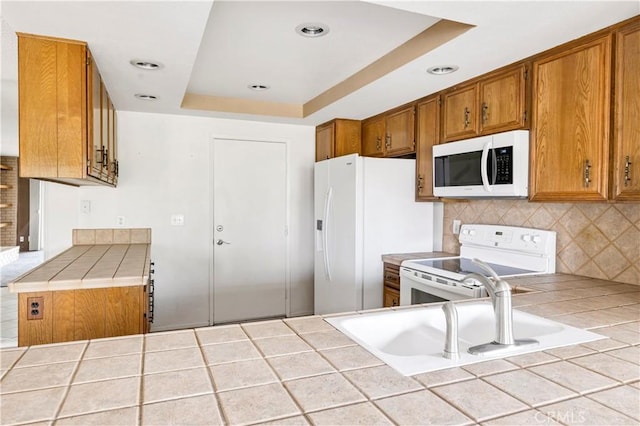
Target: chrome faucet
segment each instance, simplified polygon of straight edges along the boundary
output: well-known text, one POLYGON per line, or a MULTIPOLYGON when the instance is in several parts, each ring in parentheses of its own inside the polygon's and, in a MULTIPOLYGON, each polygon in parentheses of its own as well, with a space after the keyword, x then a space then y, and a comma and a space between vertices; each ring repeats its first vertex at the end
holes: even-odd
POLYGON ((456 360, 459 358, 458 339, 458 324, 457 311, 455 306, 452 302, 448 302, 442 305, 442 308, 444 312, 446 321, 446 330, 445 345, 443 353, 443 357, 449 359, 456 360))
POLYGON ((509 284, 498 276, 496 272, 488 265, 484 262, 478 259, 473 259, 473 262, 489 273, 495 282, 483 275, 472 272, 463 277, 462 281, 466 282, 475 280, 483 284, 491 299, 494 311, 495 323, 495 340, 491 342, 475 346, 469 348, 468 352, 473 354, 480 355, 508 349, 517 346, 532 345, 536 345, 540 342, 534 339, 514 339, 513 334, 513 321, 511 297, 511 288, 509 284))

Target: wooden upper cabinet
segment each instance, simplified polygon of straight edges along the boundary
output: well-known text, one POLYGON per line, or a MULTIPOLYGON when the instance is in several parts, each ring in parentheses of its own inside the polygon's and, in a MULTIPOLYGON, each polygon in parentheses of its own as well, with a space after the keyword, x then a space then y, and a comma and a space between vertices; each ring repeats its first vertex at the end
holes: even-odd
POLYGON ((623 201, 640 201, 640 21, 635 22, 620 29, 615 33, 616 41, 614 116, 613 130, 612 183, 611 194, 613 199, 623 201))
POLYGON ((515 66, 488 74, 462 87, 454 89, 443 95, 442 116, 442 142, 448 142, 483 135, 491 134, 528 127, 526 108, 528 99, 527 94, 528 65, 520 64, 515 66))
POLYGON ((395 157, 415 153, 415 107, 413 103, 389 111, 384 114, 375 116, 365 120, 362 123, 362 155, 376 157, 395 157))
POLYGON ((91 107, 89 110, 89 132, 91 135, 91 142, 88 149, 88 160, 87 173, 91 176, 100 179, 102 172, 103 155, 104 149, 102 143, 102 111, 101 98, 102 82, 96 65, 92 57, 89 57, 89 69, 88 73, 91 77, 87 80, 89 85, 88 90, 91 94, 91 107))
POLYGON ((572 48, 568 48, 533 61, 533 110, 531 140, 530 177, 530 199, 538 201, 599 200, 607 200, 607 182, 609 155, 611 59, 611 36, 607 35, 572 48))
POLYGON ((361 124, 359 120, 340 119, 336 119, 316 127, 316 161, 320 161, 339 156, 356 153, 360 153, 361 135, 361 124))
POLYGON ((439 199, 433 196, 433 160, 432 156, 433 146, 438 144, 439 136, 440 108, 439 104, 440 100, 440 96, 435 96, 418 103, 416 108, 417 112, 416 131, 416 201, 431 201, 439 199))
POLYGON ((391 157, 414 153, 415 151, 415 111, 414 104, 410 106, 390 113, 385 118, 385 156, 391 157))
POLYGON ((489 134, 523 128, 526 124, 525 108, 526 104, 526 81, 528 73, 524 64, 504 72, 501 72, 479 81, 480 112, 480 134, 489 134))
POLYGON ((379 157, 384 156, 385 138, 385 120, 384 116, 378 116, 372 119, 368 119, 362 122, 362 156, 368 156, 379 157))
POLYGON ((477 116, 478 100, 478 89, 477 84, 457 89, 443 95, 442 118, 443 128, 442 141, 447 142, 475 136, 479 133, 477 116))
POLYGON ((95 99, 99 77, 93 73, 97 71, 85 42, 24 34, 20 33, 18 37, 18 62, 20 177, 44 179, 74 185, 108 183, 98 162, 101 142, 93 142, 99 133, 97 129, 97 110, 100 103, 95 99))

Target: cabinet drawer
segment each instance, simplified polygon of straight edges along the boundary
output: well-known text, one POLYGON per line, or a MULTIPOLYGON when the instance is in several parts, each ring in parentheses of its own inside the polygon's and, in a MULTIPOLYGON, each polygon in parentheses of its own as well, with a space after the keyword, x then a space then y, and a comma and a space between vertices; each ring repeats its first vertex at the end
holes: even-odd
POLYGON ((391 267, 385 266, 384 273, 384 285, 392 287, 399 289, 400 285, 399 269, 391 267))

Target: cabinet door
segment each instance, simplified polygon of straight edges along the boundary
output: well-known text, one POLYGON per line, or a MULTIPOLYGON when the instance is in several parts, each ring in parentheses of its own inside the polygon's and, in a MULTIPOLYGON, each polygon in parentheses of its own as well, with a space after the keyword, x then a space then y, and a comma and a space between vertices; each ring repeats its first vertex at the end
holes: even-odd
POLYGON ((102 149, 103 151, 101 120, 101 79, 96 65, 92 57, 90 59, 88 73, 88 118, 89 128, 87 146, 88 159, 87 174, 96 178, 100 178, 102 170, 102 149))
POLYGON ((317 127, 316 132, 316 161, 320 161, 334 157, 334 143, 335 123, 333 122, 328 124, 321 127, 317 127))
POLYGON ((439 96, 423 101, 417 105, 416 164, 416 201, 431 201, 439 199, 433 196, 433 160, 432 156, 433 146, 438 143, 439 131, 439 96))
POLYGON ((495 75, 479 82, 480 100, 480 134, 488 134, 522 128, 525 126, 525 66, 521 65, 515 69, 495 75))
POLYGON ((384 288, 383 307, 391 307, 400 305, 400 291, 390 287, 386 286, 384 288))
POLYGON ((612 171, 612 199, 628 201, 640 201, 640 22, 636 22, 619 30, 616 34, 616 64, 615 74, 614 137, 612 171))
POLYGON ((609 135, 611 56, 611 36, 606 36, 581 46, 535 61, 533 65, 533 113, 531 143, 530 196, 532 200, 555 200, 559 201, 588 200, 607 200, 607 176, 609 156, 609 135))
POLYGON ((106 181, 108 177, 108 160, 109 138, 110 133, 109 128, 109 107, 110 101, 103 81, 101 84, 101 126, 102 152, 102 157, 99 162, 101 169, 101 179, 106 181))
POLYGON ((415 152, 415 108, 412 106, 405 109, 389 114, 386 118, 385 153, 385 156, 389 157, 410 154, 415 152))
POLYGON ((361 152, 361 123, 357 120, 335 119, 334 150, 336 157, 361 152))
POLYGON ((478 94, 477 85, 472 85, 443 95, 443 120, 442 124, 443 128, 443 141, 447 142, 474 136, 478 135, 478 121, 477 116, 478 94))
POLYGON ((107 152, 106 158, 107 160, 106 168, 107 176, 107 180, 111 183, 115 183, 115 110, 112 103, 110 98, 108 98, 108 108, 107 112, 108 116, 108 129, 107 152))
POLYGON ((366 121, 362 123, 362 156, 368 156, 379 157, 384 155, 384 148, 385 122, 384 117, 378 117, 378 118, 366 121))
POLYGON ((19 171, 20 177, 57 177, 57 125, 58 121, 57 110, 57 78, 56 74, 57 42, 50 40, 19 36, 18 41, 19 129, 19 171))
POLYGON ((106 313, 105 330, 106 337, 136 334, 142 333, 141 324, 141 320, 144 316, 144 309, 143 305, 144 301, 141 291, 141 286, 125 286, 121 287, 113 287, 106 289, 105 296, 106 313))

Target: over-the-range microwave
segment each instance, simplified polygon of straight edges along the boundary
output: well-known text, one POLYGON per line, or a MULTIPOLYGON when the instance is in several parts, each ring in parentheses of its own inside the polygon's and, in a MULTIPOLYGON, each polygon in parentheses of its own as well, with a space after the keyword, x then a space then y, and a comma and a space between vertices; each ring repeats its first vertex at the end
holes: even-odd
POLYGON ((529 132, 525 130, 517 130, 497 134, 437 145, 433 146, 433 173, 434 195, 439 197, 460 198, 482 197, 486 198, 499 197, 527 197, 528 193, 529 145, 529 132))

